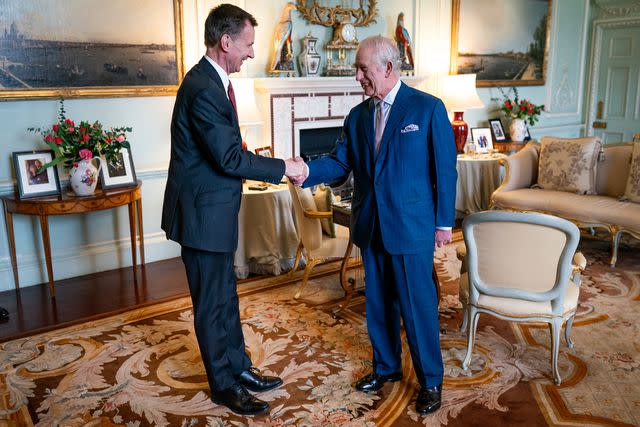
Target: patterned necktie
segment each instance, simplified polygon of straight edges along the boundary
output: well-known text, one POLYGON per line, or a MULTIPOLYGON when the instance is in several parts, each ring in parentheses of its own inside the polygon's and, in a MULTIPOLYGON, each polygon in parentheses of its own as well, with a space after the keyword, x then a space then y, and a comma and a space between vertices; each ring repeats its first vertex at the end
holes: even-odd
POLYGON ((383 134, 385 126, 384 110, 384 106, 385 102, 381 101, 376 105, 375 130, 375 144, 376 154, 377 154, 379 147, 383 134))
POLYGON ((237 109, 235 95, 233 87, 231 81, 229 81, 228 91, 228 95, 229 99, 232 104, 233 107, 236 114, 236 118, 238 118, 237 111, 237 109))

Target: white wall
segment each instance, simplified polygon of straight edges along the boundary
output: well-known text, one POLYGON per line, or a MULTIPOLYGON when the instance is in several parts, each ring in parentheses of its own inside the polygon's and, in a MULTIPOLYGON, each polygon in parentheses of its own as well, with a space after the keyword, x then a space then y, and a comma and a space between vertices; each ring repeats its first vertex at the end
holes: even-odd
MULTIPOLYGON (((169 129, 173 97, 149 97, 143 98, 79 99, 65 101, 68 115, 76 120, 101 120, 105 126, 133 126, 130 138, 137 174, 143 181, 143 206, 147 262, 178 256, 178 246, 166 241, 160 227, 160 217, 170 149, 169 129)), ((532 131, 534 137, 546 134, 577 136, 582 132, 584 125, 583 106, 585 50, 590 8, 588 0, 553 1, 552 24, 546 86, 521 88, 521 93, 536 103, 544 103, 550 111, 532 131)), ((54 272, 57 279, 131 265, 127 214, 125 208, 89 214, 50 218, 54 272)), ((376 23, 367 28, 358 28, 358 38, 380 33, 389 36, 393 34, 398 12, 405 12, 405 23, 414 40, 418 74, 425 79, 424 88, 437 94, 443 76, 448 73, 449 57, 451 0, 383 0, 378 2, 379 16, 376 23)), ((49 126, 56 118, 57 100, 0 102, 0 195, 13 191, 14 181, 11 152, 45 148, 37 136, 26 131, 29 126, 49 126)), ((247 9, 259 20, 256 30, 256 58, 248 62, 240 74, 246 77, 265 77, 271 54, 270 48, 274 29, 286 0, 236 0, 231 2, 247 9)), ((22 286, 46 282, 46 271, 37 218, 15 215, 16 245, 22 286)), ((203 54, 203 22, 210 8, 220 2, 208 0, 183 0, 185 65, 188 70, 203 54)), ((488 118, 498 117, 490 98, 500 95, 494 88, 481 88, 479 93, 487 108, 467 112, 464 117, 471 127, 485 126, 488 118)), ((330 29, 305 23, 294 11, 294 54, 299 53, 301 47, 299 39, 310 31, 319 38, 319 48, 330 38, 330 29)), ((0 291, 13 288, 13 276, 10 263, 6 230, 3 226, 0 230, 0 291)), ((255 146, 269 145, 260 140, 260 129, 252 129, 249 137, 255 146)))

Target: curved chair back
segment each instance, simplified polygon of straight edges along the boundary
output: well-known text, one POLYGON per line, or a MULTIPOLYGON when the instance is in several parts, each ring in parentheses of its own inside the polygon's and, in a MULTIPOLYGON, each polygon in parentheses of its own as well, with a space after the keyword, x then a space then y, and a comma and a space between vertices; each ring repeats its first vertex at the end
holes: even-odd
POLYGON ((320 247, 322 243, 322 231, 320 219, 314 218, 310 218, 304 215, 304 210, 311 210, 316 211, 317 209, 313 196, 309 188, 304 189, 296 186, 289 182, 287 183, 291 194, 293 207, 300 240, 307 251, 312 251, 320 247))
POLYGON ((469 303, 476 305, 480 294, 496 297, 516 298, 531 301, 552 301, 553 311, 561 311, 566 288, 572 271, 572 260, 579 241, 579 230, 573 223, 558 217, 536 213, 504 212, 490 211, 470 215, 466 217, 463 223, 463 233, 467 250, 467 259, 469 274, 469 303))

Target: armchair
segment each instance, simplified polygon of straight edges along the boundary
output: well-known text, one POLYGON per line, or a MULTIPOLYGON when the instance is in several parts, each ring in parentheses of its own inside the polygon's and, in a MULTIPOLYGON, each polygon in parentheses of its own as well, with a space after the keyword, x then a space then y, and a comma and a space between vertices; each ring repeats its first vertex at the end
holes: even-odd
POLYGON ((297 270, 303 250, 307 260, 302 282, 294 297, 295 299, 299 298, 308 281, 310 273, 315 266, 330 258, 341 258, 345 255, 349 240, 349 231, 347 227, 336 225, 336 237, 330 237, 323 234, 320 220, 324 218, 331 218, 333 214, 331 211, 318 211, 310 189, 303 189, 295 186, 288 181, 300 241, 296 253, 296 257, 292 272, 297 270))
POLYGON ((578 302, 580 281, 580 272, 586 267, 586 259, 576 250, 579 240, 579 230, 574 224, 561 218, 543 214, 490 211, 470 215, 463 221, 463 232, 467 253, 459 249, 458 256, 463 259, 463 272, 460 279, 460 300, 463 306, 464 316, 461 331, 468 329, 468 346, 462 369, 468 369, 471 359, 479 314, 486 313, 502 319, 518 322, 545 322, 549 324, 551 333, 551 364, 554 381, 558 385, 562 382, 557 366, 561 326, 566 322, 565 337, 568 347, 573 348, 570 333, 578 302))

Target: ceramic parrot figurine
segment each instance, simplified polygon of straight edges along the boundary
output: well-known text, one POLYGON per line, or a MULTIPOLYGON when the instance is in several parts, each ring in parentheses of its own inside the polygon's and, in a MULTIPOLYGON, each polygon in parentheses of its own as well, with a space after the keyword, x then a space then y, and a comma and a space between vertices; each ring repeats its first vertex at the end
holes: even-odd
POLYGON ((291 41, 292 35, 292 30, 291 11, 296 10, 296 6, 290 2, 285 5, 275 31, 274 38, 274 53, 270 69, 271 72, 284 71, 294 71, 294 65, 292 60, 293 54, 291 41))
POLYGON ((397 24, 395 34, 395 38, 401 55, 402 65, 402 70, 413 70, 414 66, 413 57, 411 47, 411 41, 409 33, 404 26, 404 13, 400 12, 397 19, 397 24), (408 64, 405 62, 408 61, 408 64))

